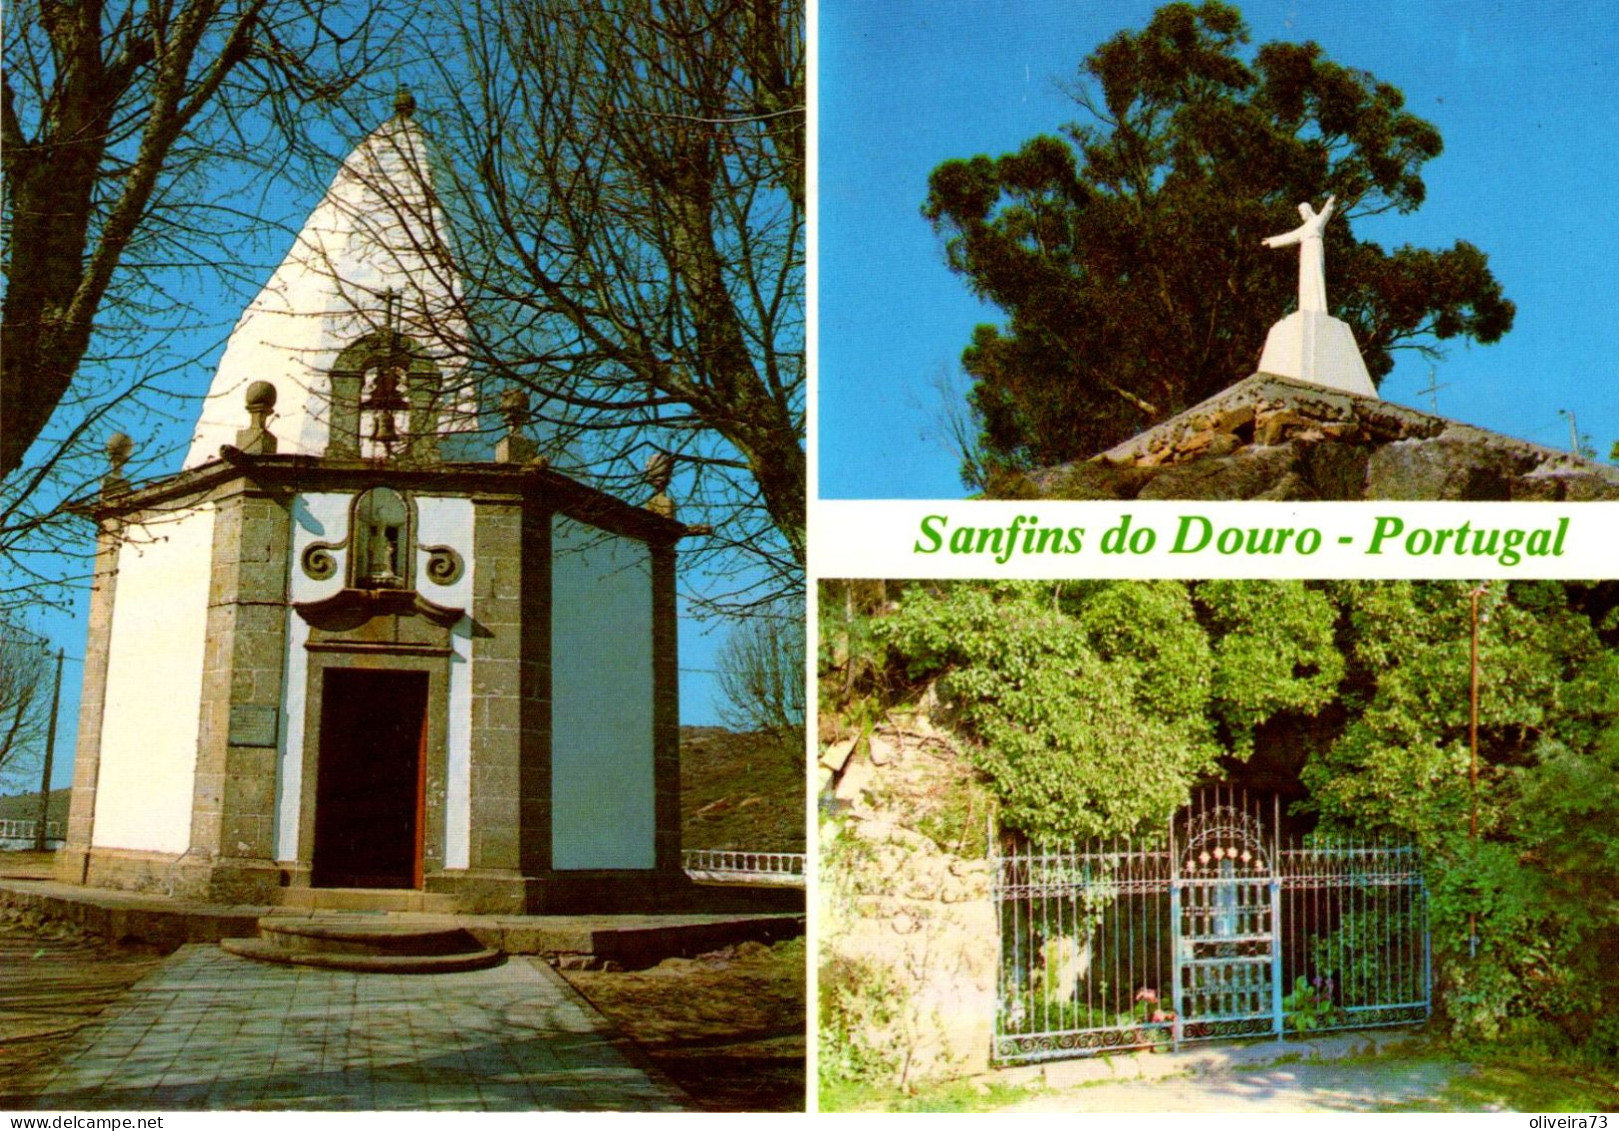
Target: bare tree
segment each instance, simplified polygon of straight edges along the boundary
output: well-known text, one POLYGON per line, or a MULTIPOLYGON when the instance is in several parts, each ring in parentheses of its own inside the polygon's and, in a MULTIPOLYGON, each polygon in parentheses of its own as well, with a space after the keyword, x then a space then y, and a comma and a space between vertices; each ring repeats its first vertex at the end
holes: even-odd
MULTIPOLYGON (((189 369, 219 341, 219 301, 255 281, 271 221, 264 194, 287 167, 294 139, 312 124, 308 111, 350 92, 391 45, 417 0, 23 0, 6 11, 0 115, 4 237, 0 258, 6 284, 0 318, 0 549, 7 566, 0 608, 48 598, 53 586, 73 579, 72 552, 83 550, 84 533, 65 526, 62 504, 92 488, 102 470, 99 447, 116 427, 143 438, 194 412, 186 400, 189 369)), ((173 452, 149 443, 140 451, 147 467, 168 471, 173 452)))
POLYGON ((48 725, 51 696, 51 664, 45 642, 7 622, 0 621, 0 786, 24 785, 23 774, 33 769, 42 751, 48 725))
POLYGON ((719 707, 720 720, 731 730, 766 734, 777 740, 794 759, 802 758, 806 707, 805 627, 801 604, 788 600, 777 602, 761 614, 736 621, 717 657, 718 685, 728 701, 719 707))
POLYGON ((982 440, 983 416, 970 399, 971 381, 959 366, 951 367, 942 365, 935 370, 929 384, 936 399, 929 413, 942 445, 957 458, 960 482, 971 492, 981 492, 987 485, 988 470, 982 440))
POLYGON ((422 109, 442 158, 438 176, 469 299, 467 357, 475 369, 536 394, 536 422, 568 467, 623 491, 659 451, 675 456, 682 518, 716 527, 708 569, 735 572, 737 581, 718 603, 744 606, 801 590, 805 528, 803 169, 805 82, 803 7, 798 0, 662 0, 545 4, 519 0, 471 0, 440 11, 455 35, 432 26, 437 72, 422 109))

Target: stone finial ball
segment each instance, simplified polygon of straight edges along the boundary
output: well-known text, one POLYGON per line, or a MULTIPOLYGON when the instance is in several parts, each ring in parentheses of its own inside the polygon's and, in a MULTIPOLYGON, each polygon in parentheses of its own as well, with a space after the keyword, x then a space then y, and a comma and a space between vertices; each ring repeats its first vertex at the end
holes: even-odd
POLYGON ((268 411, 273 409, 277 401, 277 389, 271 382, 260 380, 251 383, 248 387, 245 398, 246 404, 250 411, 257 410, 268 411))
POLYGON ((528 395, 525 391, 515 388, 508 388, 502 391, 499 399, 500 411, 510 428, 515 432, 526 422, 530 407, 528 395))
POLYGON ((106 442, 105 449, 108 459, 114 463, 122 463, 128 459, 134 450, 134 442, 127 434, 116 432, 110 436, 106 442))
POLYGON ((672 478, 674 459, 670 453, 659 451, 650 455, 646 463, 644 475, 645 479, 659 494, 667 492, 672 478))

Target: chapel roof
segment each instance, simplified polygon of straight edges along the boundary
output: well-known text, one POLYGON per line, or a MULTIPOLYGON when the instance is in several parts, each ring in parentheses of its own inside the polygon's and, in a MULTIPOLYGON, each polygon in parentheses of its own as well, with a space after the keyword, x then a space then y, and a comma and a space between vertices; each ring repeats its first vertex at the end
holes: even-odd
POLYGON ((184 465, 188 469, 219 458, 220 446, 233 443, 242 423, 242 397, 252 381, 270 381, 278 391, 274 430, 283 454, 323 456, 331 439, 332 391, 328 373, 345 350, 372 335, 403 335, 417 357, 430 360, 440 378, 441 432, 476 427, 476 399, 462 381, 465 329, 461 282, 452 263, 443 217, 433 186, 427 139, 414 116, 415 99, 403 90, 394 102, 395 113, 362 140, 342 164, 278 268, 238 320, 212 380, 184 465))

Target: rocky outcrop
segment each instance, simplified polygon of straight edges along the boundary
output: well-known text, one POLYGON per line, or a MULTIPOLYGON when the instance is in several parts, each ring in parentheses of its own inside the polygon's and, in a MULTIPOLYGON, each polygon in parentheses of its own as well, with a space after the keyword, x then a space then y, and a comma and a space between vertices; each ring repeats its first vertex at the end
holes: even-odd
POLYGON ((990 497, 1085 499, 1582 501, 1619 498, 1619 469, 1395 404, 1259 373, 1193 408, 1092 459, 1011 476, 990 485, 990 497))
POLYGON ((900 1084, 987 1069, 995 1007, 995 964, 999 945, 984 843, 983 790, 951 740, 923 724, 918 728, 881 726, 858 746, 833 743, 822 763, 838 763, 828 793, 837 814, 822 826, 821 922, 823 999, 831 979, 833 992, 882 997, 885 1003, 857 1040, 894 1053, 891 1066, 900 1084), (849 984, 855 970, 868 984, 849 984))

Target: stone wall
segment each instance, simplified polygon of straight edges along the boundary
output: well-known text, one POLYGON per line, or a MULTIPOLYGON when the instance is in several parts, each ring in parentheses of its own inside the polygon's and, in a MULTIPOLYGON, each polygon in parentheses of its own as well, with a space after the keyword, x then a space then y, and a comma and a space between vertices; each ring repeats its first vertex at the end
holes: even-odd
POLYGON ((859 1035, 861 1041, 893 1052, 893 1069, 901 1084, 986 1070, 991 1043, 998 942, 988 860, 965 858, 941 847, 929 815, 958 805, 972 771, 944 737, 885 727, 872 736, 869 748, 857 754, 842 750, 837 791, 839 816, 822 827, 821 922, 823 999, 828 978, 848 978, 853 970, 868 981, 867 991, 893 1003, 886 1020, 859 1035), (916 830, 917 823, 934 830, 934 836, 916 830))
POLYGON ((1004 477, 989 486, 989 497, 1082 499, 1581 501, 1619 498, 1619 468, 1392 403, 1257 374, 1197 406, 1094 458, 1004 477))

